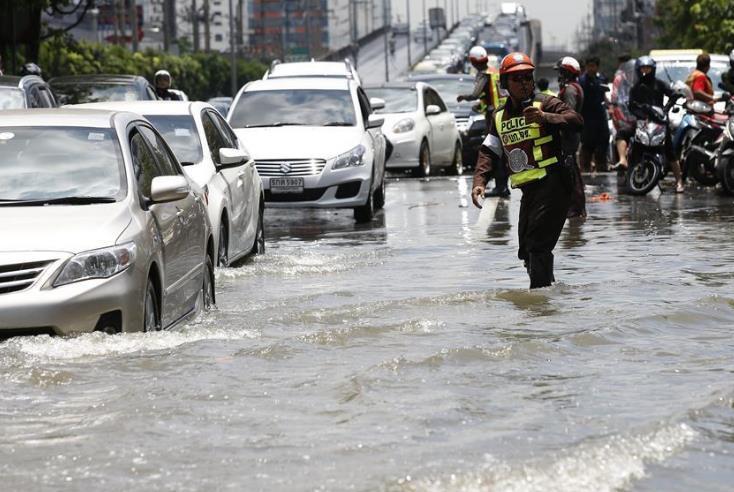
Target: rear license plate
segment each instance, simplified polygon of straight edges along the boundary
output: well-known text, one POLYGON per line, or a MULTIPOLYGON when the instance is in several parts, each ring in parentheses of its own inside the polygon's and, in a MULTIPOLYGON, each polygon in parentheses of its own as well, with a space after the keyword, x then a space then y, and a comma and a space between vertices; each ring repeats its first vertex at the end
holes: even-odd
POLYGON ((302 193, 304 188, 304 178, 270 178, 270 189, 272 193, 302 193))

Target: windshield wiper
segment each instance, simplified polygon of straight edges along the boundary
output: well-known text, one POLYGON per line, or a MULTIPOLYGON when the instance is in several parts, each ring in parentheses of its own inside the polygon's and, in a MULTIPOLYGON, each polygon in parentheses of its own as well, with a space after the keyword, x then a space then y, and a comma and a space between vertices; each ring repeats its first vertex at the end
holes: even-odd
POLYGON ((110 197, 82 196, 72 196, 68 197, 50 198, 42 199, 20 200, 0 200, 0 206, 37 206, 63 204, 74 205, 79 205, 101 203, 112 203, 116 202, 116 198, 110 197))
POLYGON ((305 125, 303 123, 291 122, 276 122, 274 123, 266 124, 250 125, 246 125, 245 128, 271 127, 292 126, 301 126, 305 125))
POLYGON ((335 121, 333 122, 329 122, 322 125, 323 126, 354 126, 352 123, 348 122, 339 121, 335 121))

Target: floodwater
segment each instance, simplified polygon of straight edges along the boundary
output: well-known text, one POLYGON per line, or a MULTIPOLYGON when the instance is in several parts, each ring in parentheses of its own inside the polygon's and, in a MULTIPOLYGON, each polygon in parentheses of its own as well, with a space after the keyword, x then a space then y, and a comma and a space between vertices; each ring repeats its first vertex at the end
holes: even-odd
POLYGON ((242 491, 360 490, 365 491, 726 491, 734 482, 734 202, 709 190, 599 201, 600 192, 616 192, 609 177, 598 177, 587 186, 590 219, 567 225, 556 251, 557 286, 530 292, 524 269, 515 256, 519 192, 509 201, 488 200, 482 213, 469 205, 469 178, 390 181, 386 209, 371 225, 355 225, 349 212, 268 210, 268 253, 240 267, 217 270, 218 308, 178 330, 153 334, 87 335, 67 339, 43 337, 16 338, 0 343, 0 489, 11 491, 103 490, 242 491))

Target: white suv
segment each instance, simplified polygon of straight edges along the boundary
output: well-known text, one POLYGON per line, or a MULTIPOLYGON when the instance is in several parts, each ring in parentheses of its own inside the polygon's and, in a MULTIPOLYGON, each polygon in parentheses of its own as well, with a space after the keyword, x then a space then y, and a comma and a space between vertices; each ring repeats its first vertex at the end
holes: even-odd
MULTIPOLYGON (((371 113, 371 102, 354 80, 334 78, 284 78, 253 81, 239 91, 226 119, 250 151, 262 180, 268 206, 277 207, 353 208, 356 221, 370 221, 375 211, 384 205, 385 152, 386 142, 380 129, 385 119, 371 113)), ((377 107, 383 101, 371 101, 377 107)))
POLYGON ((347 58, 342 62, 319 61, 301 62, 287 62, 289 63, 274 62, 263 77, 264 80, 278 78, 292 78, 296 77, 301 78, 305 77, 344 78, 354 80, 358 85, 362 85, 361 80, 356 69, 347 58))

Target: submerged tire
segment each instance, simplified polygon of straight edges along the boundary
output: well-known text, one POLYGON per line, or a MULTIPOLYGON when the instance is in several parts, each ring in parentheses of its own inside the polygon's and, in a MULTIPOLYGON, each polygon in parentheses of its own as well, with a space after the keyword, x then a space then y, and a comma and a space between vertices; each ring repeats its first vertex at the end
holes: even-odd
POLYGON ((151 278, 149 278, 147 283, 144 306, 143 328, 145 332, 161 331, 161 327, 160 304, 157 292, 151 278))

